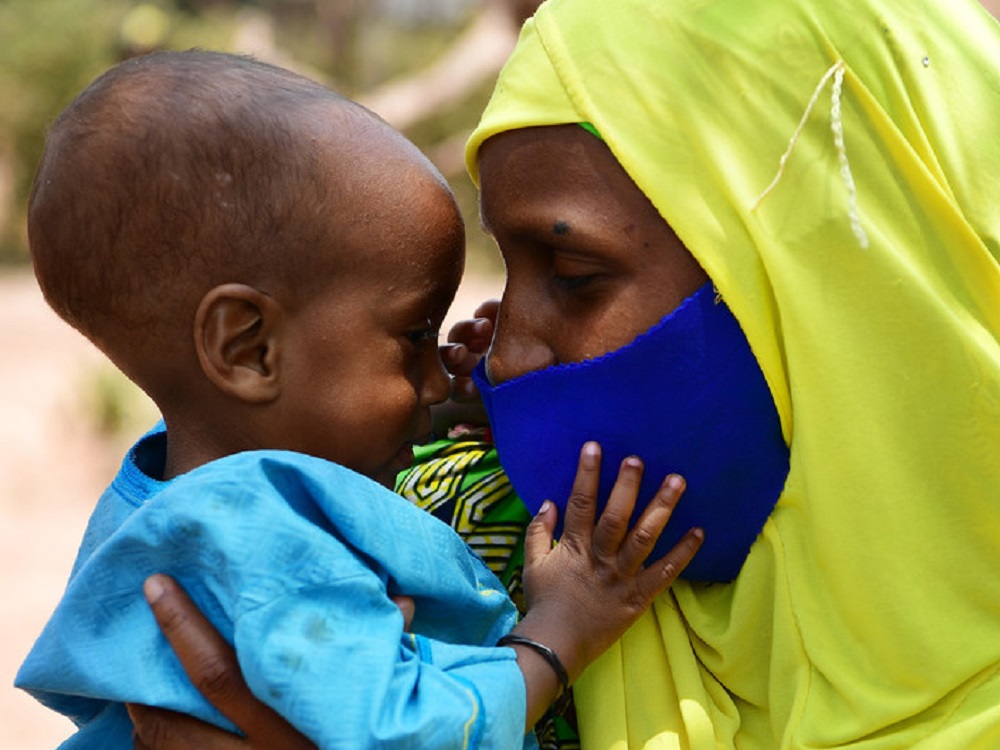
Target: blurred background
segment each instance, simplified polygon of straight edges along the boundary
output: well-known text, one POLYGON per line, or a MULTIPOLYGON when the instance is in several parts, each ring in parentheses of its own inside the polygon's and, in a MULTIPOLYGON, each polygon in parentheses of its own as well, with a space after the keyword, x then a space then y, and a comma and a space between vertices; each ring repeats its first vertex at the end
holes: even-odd
MULTIPOLYGON (((453 186, 467 221, 469 245, 467 275, 448 321, 467 316, 480 300, 500 294, 502 265, 490 241, 478 230, 475 191, 464 170, 463 143, 491 92, 495 75, 513 47, 519 25, 538 6, 538 0, 63 0, 0 0, 0 353, 0 687, 0 749, 39 750, 53 748, 71 732, 71 725, 11 686, 17 668, 60 595, 87 518, 96 498, 118 468, 124 449, 157 418, 148 401, 86 342, 48 309, 37 290, 27 256, 24 216, 26 198, 47 125, 90 80, 119 60, 156 49, 208 48, 250 54, 312 77, 365 104, 408 135, 431 158, 453 186)), ((995 15, 1000 12, 1000 0, 981 0, 995 15)))
MULTIPOLYGON (((490 93, 495 73, 511 49, 521 22, 537 4, 523 0, 149 0, 1 0, 0 5, 0 263, 17 266, 27 259, 23 212, 34 167, 42 150, 46 124, 93 78, 116 61, 156 49, 208 48, 247 53, 308 75, 369 106, 413 139, 452 181, 466 211, 474 209, 474 191, 464 172, 461 154, 464 139, 490 93)), ((476 266, 497 269, 495 264, 477 241, 473 259, 476 266)))

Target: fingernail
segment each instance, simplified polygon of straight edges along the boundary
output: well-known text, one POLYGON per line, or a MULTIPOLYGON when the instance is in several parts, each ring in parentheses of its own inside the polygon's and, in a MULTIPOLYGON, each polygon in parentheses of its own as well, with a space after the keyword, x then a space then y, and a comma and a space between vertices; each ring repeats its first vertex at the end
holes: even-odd
POLYGON ((144 594, 148 603, 153 604, 163 595, 165 588, 160 575, 153 575, 145 580, 143 587, 144 594))
POLYGON ((600 455, 600 448, 599 444, 593 441, 587 441, 582 448, 582 458, 584 465, 588 468, 595 468, 598 463, 600 455))
POLYGON ((625 463, 628 467, 632 468, 637 469, 642 467, 642 461, 636 456, 630 456, 625 459, 625 463))
POLYGON ((538 512, 538 515, 543 515, 549 512, 552 506, 551 500, 544 500, 538 512))
POLYGON ((473 324, 473 329, 474 333, 478 334, 482 334, 486 333, 488 326, 488 321, 485 319, 477 319, 473 324))
POLYGON ((682 490, 685 486, 685 481, 682 476, 675 474, 671 474, 666 478, 666 482, 669 487, 674 490, 682 490))

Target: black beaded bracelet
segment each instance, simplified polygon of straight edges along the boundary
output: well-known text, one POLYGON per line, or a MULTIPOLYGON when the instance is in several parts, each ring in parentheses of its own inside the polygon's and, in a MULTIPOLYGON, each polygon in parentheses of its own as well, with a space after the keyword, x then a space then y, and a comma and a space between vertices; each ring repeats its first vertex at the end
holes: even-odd
POLYGON ((563 704, 562 698, 567 696, 569 689, 569 679, 567 671, 558 656, 552 648, 526 637, 513 633, 509 633, 499 639, 496 645, 501 646, 523 645, 530 648, 544 658, 556 674, 561 688, 557 704, 563 704))

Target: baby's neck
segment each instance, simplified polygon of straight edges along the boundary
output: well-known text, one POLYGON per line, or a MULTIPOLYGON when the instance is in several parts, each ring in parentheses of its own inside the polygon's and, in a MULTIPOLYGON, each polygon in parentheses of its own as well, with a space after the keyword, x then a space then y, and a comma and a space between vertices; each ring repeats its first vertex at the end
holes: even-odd
POLYGON ((172 479, 210 462, 240 452, 260 447, 245 438, 233 438, 233 431, 226 428, 225 424, 214 422, 210 425, 199 424, 193 428, 187 426, 184 422, 164 417, 167 427, 167 445, 162 480, 172 479))

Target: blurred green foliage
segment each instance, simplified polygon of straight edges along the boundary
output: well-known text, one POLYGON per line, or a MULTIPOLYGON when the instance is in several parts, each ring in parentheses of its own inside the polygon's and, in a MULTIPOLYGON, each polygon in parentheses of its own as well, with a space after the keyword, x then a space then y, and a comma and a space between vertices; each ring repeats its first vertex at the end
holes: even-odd
POLYGON ((76 405, 82 418, 86 420, 95 433, 105 438, 123 439, 122 449, 127 449, 130 443, 157 421, 159 415, 153 402, 134 384, 109 362, 105 361, 80 373, 79 393, 76 405))
MULTIPOLYGON (((257 32, 291 66, 355 97, 396 76, 429 63, 450 43, 477 5, 470 1, 468 14, 431 23, 403 23, 379 11, 379 3, 369 0, 47 0, 1 0, 0 5, 0 266, 27 262, 24 212, 34 168, 41 154, 47 124, 100 72, 125 57, 157 48, 182 49, 200 47, 233 51, 241 35, 257 32)), ((406 134, 425 150, 472 127, 491 90, 488 83, 452 107, 420 122, 406 134)), ((500 268, 496 253, 476 228, 475 191, 464 171, 457 170, 449 177, 469 224, 470 266, 490 271, 500 268)))
POLYGON ((114 42, 125 3, 112 0, 7 0, 0 8, 0 93, 4 102, 0 108, 0 159, 3 163, 0 178, 9 181, 5 190, 0 192, 7 205, 0 207, 0 259, 7 260, 23 257, 23 231, 20 226, 31 173, 41 151, 46 123, 101 69, 115 59, 114 42))

